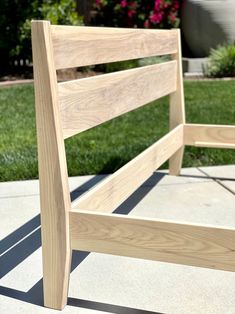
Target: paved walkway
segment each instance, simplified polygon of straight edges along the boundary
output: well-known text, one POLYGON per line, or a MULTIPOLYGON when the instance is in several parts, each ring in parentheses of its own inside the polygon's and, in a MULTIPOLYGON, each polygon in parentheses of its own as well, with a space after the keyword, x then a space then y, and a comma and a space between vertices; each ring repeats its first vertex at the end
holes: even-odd
MULTIPOLYGON (((92 253, 76 252, 73 257, 68 304, 62 313, 109 313, 132 314, 162 313, 171 314, 235 314, 235 273, 150 261, 92 253)), ((0 244, 1 263, 0 268, 1 277, 0 286, 0 314, 31 313, 58 313, 42 306, 42 279, 39 209, 38 180, 30 181, 0 183, 0 235, 2 240, 0 244)), ((162 171, 157 172, 135 193, 119 208, 119 212, 134 215, 208 224, 221 225, 235 227, 235 166, 225 166, 221 167, 183 169, 182 175, 178 177, 168 176, 166 172, 162 171)), ((103 176, 70 177, 71 193, 73 200, 104 177, 103 176)))

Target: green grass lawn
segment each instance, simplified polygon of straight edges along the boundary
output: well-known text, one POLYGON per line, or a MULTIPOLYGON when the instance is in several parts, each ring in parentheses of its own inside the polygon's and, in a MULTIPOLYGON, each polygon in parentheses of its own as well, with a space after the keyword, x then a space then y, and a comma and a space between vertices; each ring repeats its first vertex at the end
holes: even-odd
MULTIPOLYGON (((116 170, 162 136, 168 131, 168 98, 166 97, 148 105, 108 122, 100 126, 66 140, 66 147, 69 176, 91 174, 110 173, 116 170)), ((1 131, 0 144, 0 181, 38 178, 36 143, 33 85, 25 85, 0 89, 1 131)), ((195 82, 185 81, 185 93, 187 121, 193 123, 228 124, 235 124, 235 81, 201 81, 195 82)), ((187 147, 185 153, 183 166, 203 166, 229 164, 233 164, 235 160, 235 150, 210 149, 187 147)), ((163 165, 165 169, 167 164, 163 165)))

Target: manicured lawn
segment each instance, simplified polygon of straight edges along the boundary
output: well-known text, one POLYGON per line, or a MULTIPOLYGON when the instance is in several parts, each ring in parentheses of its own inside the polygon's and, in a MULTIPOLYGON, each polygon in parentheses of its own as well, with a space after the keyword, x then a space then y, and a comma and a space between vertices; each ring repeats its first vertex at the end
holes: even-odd
MULTIPOLYGON (((168 98, 166 97, 146 106, 76 136, 66 141, 66 147, 69 175, 80 175, 106 173, 110 173, 116 170, 159 138, 168 131, 168 98)), ((0 106, 1 116, 0 129, 1 133, 0 142, 0 181, 38 178, 36 142, 33 85, 27 85, 0 89, 0 106)), ((235 124, 235 81, 226 81, 192 82, 186 81, 185 88, 187 122, 197 123, 224 124, 235 124)), ((184 166, 199 166, 233 164, 235 160, 235 154, 234 150, 190 148, 186 148, 184 166)), ((167 167, 166 163, 163 167, 167 167)))

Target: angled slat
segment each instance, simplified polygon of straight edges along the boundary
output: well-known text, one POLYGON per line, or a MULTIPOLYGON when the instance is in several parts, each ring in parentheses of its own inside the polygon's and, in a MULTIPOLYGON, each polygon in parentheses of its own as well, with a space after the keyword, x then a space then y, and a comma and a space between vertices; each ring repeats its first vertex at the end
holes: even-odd
POLYGON ((183 144, 183 125, 179 125, 162 138, 139 155, 121 168, 112 175, 103 181, 85 194, 73 204, 73 208, 111 212, 138 188, 150 175, 176 152, 183 144))
POLYGON ((56 68, 58 69, 83 66, 97 64, 140 58, 151 56, 171 54, 177 52, 177 39, 176 30, 157 30, 112 28, 67 26, 57 26, 53 25, 51 26, 55 63, 56 68))
POLYGON ((176 61, 172 61, 164 63, 152 65, 89 78, 81 79, 57 84, 60 102, 60 110, 64 139, 81 132, 111 119, 141 106, 145 104, 175 91, 176 87, 176 61))
POLYGON ((73 249, 85 251, 89 251, 116 255, 154 260, 173 263, 217 269, 231 271, 235 271, 235 229, 212 226, 200 225, 185 223, 180 223, 161 220, 132 217, 121 215, 90 212, 81 212, 70 211, 71 244, 73 249))
POLYGON ((235 148, 235 126, 223 125, 213 125, 193 124, 186 124, 184 127, 184 141, 185 145, 190 145, 200 147, 204 147, 225 148, 235 148))

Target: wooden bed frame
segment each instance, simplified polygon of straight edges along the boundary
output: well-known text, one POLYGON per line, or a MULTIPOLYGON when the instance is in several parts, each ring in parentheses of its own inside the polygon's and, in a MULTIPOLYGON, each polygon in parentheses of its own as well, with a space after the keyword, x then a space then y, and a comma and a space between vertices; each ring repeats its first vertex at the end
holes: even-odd
POLYGON ((176 175, 180 172, 185 144, 202 147, 235 148, 235 126, 186 124, 185 115, 181 58, 180 31, 176 29, 170 30, 154 30, 64 26, 55 26, 46 21, 32 21, 32 36, 36 110, 40 189, 43 263, 44 306, 60 310, 66 305, 70 272, 72 250, 81 250, 133 257, 231 271, 235 271, 235 229, 229 228, 126 216, 111 213, 160 166, 169 159, 170 174, 176 175), (71 204, 69 189, 64 139, 86 130, 168 94, 170 95, 170 132, 120 169, 71 204), (56 69, 76 67, 153 56, 170 54, 172 61, 151 65, 133 69, 60 83, 57 82, 56 69))

